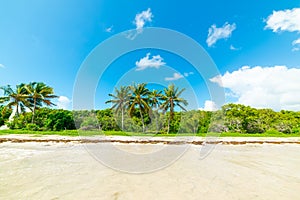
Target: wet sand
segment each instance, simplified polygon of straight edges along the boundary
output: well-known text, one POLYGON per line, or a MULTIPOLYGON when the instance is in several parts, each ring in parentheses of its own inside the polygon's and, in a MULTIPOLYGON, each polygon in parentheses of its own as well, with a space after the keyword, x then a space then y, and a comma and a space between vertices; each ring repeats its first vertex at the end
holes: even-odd
MULTIPOLYGON (((107 167, 90 155, 85 146, 95 144, 82 144, 78 142, 27 142, 23 143, 3 142, 0 146, 0 199, 299 199, 300 177, 300 144, 273 144, 263 143, 238 145, 218 144, 206 158, 200 159, 199 153, 202 145, 192 145, 176 162, 165 168, 152 173, 138 174, 124 173, 107 167)), ((165 144, 135 144, 113 143, 118 148, 130 152, 148 153, 165 147, 165 144)))

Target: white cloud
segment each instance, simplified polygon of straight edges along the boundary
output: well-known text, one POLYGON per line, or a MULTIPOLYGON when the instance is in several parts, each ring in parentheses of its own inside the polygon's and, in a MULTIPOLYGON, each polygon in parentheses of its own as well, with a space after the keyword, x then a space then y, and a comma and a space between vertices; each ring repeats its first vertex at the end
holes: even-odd
POLYGON ((299 51, 300 49, 300 48, 296 47, 295 47, 291 49, 293 50, 291 51, 299 51))
POLYGON ((145 57, 141 58, 140 60, 135 62, 137 69, 136 67, 136 71, 139 71, 144 70, 148 68, 155 68, 157 69, 166 64, 167 63, 163 62, 163 58, 160 55, 152 56, 152 58, 150 58, 151 53, 147 53, 145 57))
POLYGON ((165 80, 168 81, 173 81, 178 80, 182 78, 184 78, 184 76, 178 73, 174 73, 172 77, 166 77, 165 80))
POLYGON ((193 72, 186 72, 185 71, 184 76, 187 77, 194 74, 193 72))
POLYGON ((230 45, 230 50, 237 51, 241 49, 242 48, 237 48, 232 45, 230 45))
POLYGON ((113 32, 113 25, 105 29, 105 32, 109 33, 113 32))
POLYGON ((293 41, 292 43, 293 47, 292 51, 299 51, 300 49, 300 38, 298 38, 298 39, 293 41))
POLYGON ((183 73, 183 75, 179 73, 174 73, 172 77, 167 77, 166 76, 165 81, 173 81, 181 79, 185 77, 189 77, 189 76, 194 74, 194 72, 187 72, 183 73))
POLYGON ((134 40, 141 32, 142 34, 143 29, 147 22, 152 22, 152 18, 154 17, 152 13, 150 8, 148 8, 148 9, 137 14, 136 13, 135 20, 134 19, 133 23, 136 27, 136 29, 135 30, 131 30, 126 33, 125 32, 125 37, 130 40, 134 40))
POLYGON ((293 41, 292 44, 293 45, 299 45, 300 43, 300 38, 298 38, 298 39, 293 41))
POLYGON ((147 22, 151 22, 153 17, 153 13, 152 15, 151 10, 149 7, 147 10, 143 11, 140 13, 136 14, 134 23, 136 27, 137 32, 138 31, 141 31, 147 22))
POLYGON ((265 29, 272 29, 274 33, 275 32, 283 31, 296 32, 300 32, 300 8, 296 8, 289 10, 273 11, 273 12, 265 21, 267 25, 266 24, 265 29))
POLYGON ((218 40, 222 39, 226 39, 230 37, 232 33, 236 28, 236 24, 235 23, 231 24, 230 25, 227 21, 221 28, 217 28, 215 24, 214 24, 209 28, 208 33, 208 37, 206 41, 208 46, 210 47, 215 44, 218 40))
POLYGON ((71 102, 72 101, 68 99, 70 98, 64 96, 60 96, 58 99, 57 106, 59 109, 68 109, 69 106, 71 102))
POLYGON ((219 76, 213 77, 210 81, 218 84, 222 87, 229 89, 233 94, 237 96, 237 103, 247 105, 258 108, 271 108, 275 110, 279 110, 283 109, 290 110, 300 110, 300 86, 300 69, 296 68, 288 68, 284 66, 265 67, 257 66, 252 68, 248 66, 245 66, 236 71, 230 72, 226 72, 223 76, 219 76))
POLYGON ((0 64, 0 68, 4 68, 6 67, 2 64, 0 64))
POLYGON ((214 111, 218 110, 218 105, 217 107, 216 103, 210 100, 206 100, 204 106, 204 108, 200 108, 199 110, 210 111, 214 111))

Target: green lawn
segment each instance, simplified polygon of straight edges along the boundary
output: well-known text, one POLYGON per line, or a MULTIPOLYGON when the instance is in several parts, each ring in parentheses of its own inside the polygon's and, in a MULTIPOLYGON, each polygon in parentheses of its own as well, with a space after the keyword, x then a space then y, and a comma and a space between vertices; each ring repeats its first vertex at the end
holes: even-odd
MULTIPOLYGON (((80 131, 76 130, 54 131, 38 131, 18 130, 0 130, 0 135, 17 134, 34 134, 35 136, 50 135, 72 136, 91 136, 95 135, 118 136, 150 136, 165 137, 186 136, 194 136, 196 135, 189 133, 180 133, 176 134, 172 133, 168 134, 161 134, 139 133, 126 132, 116 131, 80 131)), ((281 133, 275 132, 259 133, 255 134, 237 133, 229 133, 225 132, 227 133, 220 133, 222 134, 214 133, 200 133, 195 136, 198 136, 204 137, 210 135, 208 136, 230 137, 300 137, 300 133, 288 134, 281 133)))

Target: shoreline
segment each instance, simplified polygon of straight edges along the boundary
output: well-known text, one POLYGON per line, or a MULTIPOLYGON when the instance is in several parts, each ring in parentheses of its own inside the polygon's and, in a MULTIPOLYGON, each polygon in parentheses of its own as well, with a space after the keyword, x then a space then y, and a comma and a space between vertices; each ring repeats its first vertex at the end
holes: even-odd
POLYGON ((218 144, 225 145, 234 145, 257 144, 300 144, 300 137, 291 137, 287 138, 279 137, 198 137, 194 136, 186 137, 188 136, 168 137, 152 137, 130 136, 86 136, 88 137, 74 136, 45 135, 39 136, 32 134, 28 134, 24 135, 20 134, 11 134, 7 135, 0 135, 0 144, 5 142, 16 143, 37 142, 46 143, 50 142, 55 143, 108 143, 133 144, 157 144, 180 145, 184 145, 188 144, 195 145, 218 144))

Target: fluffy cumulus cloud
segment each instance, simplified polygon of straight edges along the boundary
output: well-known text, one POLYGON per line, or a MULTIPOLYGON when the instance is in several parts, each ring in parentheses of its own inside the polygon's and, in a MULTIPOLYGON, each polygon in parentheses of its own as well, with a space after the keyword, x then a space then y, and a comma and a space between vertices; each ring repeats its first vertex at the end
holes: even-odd
MULTIPOLYGON (((295 32, 300 33, 300 8, 293 8, 295 9, 290 9, 277 11, 273 11, 273 13, 265 20, 266 24, 265 29, 270 29, 274 32, 286 31, 291 32, 295 32)), ((300 49, 300 37, 298 40, 294 40, 292 43, 293 46, 292 51, 299 51, 300 49)))
POLYGON ((237 97, 237 103, 247 105, 258 108, 271 108, 275 110, 279 110, 283 109, 290 110, 300 110, 300 86, 300 69, 296 68, 288 68, 284 66, 265 67, 257 66, 252 68, 248 66, 245 66, 236 71, 231 72, 227 72, 222 76, 217 76, 209 80, 216 83, 222 87, 229 89, 231 94, 237 97))
POLYGON ((179 73, 174 73, 172 77, 166 77, 165 80, 168 81, 173 81, 178 80, 184 78, 184 76, 179 73))
POLYGON ((236 28, 236 24, 230 24, 227 22, 221 27, 219 28, 218 29, 214 23, 209 29, 208 32, 208 36, 206 41, 208 46, 210 47, 214 45, 218 40, 222 39, 226 39, 230 37, 231 37, 232 33, 236 28))
POLYGON ((209 111, 214 111, 218 110, 218 107, 215 102, 210 100, 206 100, 204 106, 204 108, 200 108, 200 110, 209 111))
POLYGON ((135 25, 137 30, 139 31, 143 29, 143 28, 147 22, 151 22, 153 17, 153 15, 150 8, 146 9, 148 10, 143 11, 140 13, 136 14, 134 22, 135 25))
POLYGON ((284 31, 295 32, 293 31, 300 32, 300 8, 295 8, 290 10, 273 11, 273 13, 265 20, 266 24, 265 28, 273 30, 273 32, 284 31))
POLYGON ((155 68, 157 69, 166 64, 167 63, 163 62, 163 58, 159 55, 153 56, 150 58, 151 53, 147 53, 145 57, 141 58, 139 61, 136 61, 136 71, 139 71, 144 70, 148 68, 155 68))
POLYGON ((70 105, 71 101, 68 97, 62 96, 61 95, 58 99, 57 106, 59 109, 68 109, 69 105, 70 105))
POLYGON ((296 39, 298 40, 295 40, 292 42, 293 48, 292 50, 295 51, 299 51, 300 49, 300 38, 296 39))

